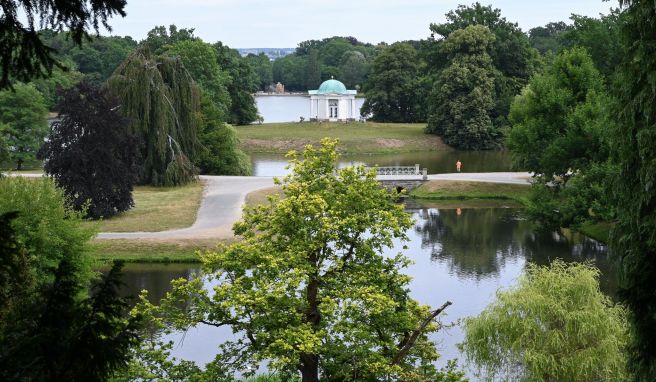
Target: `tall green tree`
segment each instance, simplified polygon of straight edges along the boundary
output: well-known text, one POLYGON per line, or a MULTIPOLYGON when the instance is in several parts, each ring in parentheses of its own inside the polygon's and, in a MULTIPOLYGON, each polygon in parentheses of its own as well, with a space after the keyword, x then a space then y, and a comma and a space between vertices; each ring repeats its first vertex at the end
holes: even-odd
POLYGON ((62 102, 58 105, 59 117, 51 126, 51 131, 41 151, 41 156, 45 159, 44 168, 45 172, 54 178, 58 186, 65 190, 69 202, 74 209, 84 212, 90 218, 110 217, 118 213, 126 211, 134 205, 132 196, 133 186, 138 181, 139 165, 139 137, 129 130, 129 121, 118 112, 119 100, 111 96, 106 89, 82 82, 69 91, 64 92, 62 102))
POLYGON ((340 80, 350 89, 362 86, 365 82, 369 67, 365 55, 358 51, 348 51, 343 54, 340 64, 340 80))
POLYGON ((69 30, 71 40, 78 45, 81 45, 89 29, 93 29, 98 33, 100 26, 111 31, 108 19, 117 14, 125 17, 124 8, 126 4, 126 0, 101 0, 68 2, 44 0, 6 0, 1 3, 2 15, 0 19, 0 45, 3 49, 0 55, 0 89, 9 88, 15 80, 27 82, 34 78, 50 76, 54 66, 62 66, 54 56, 55 51, 43 43, 37 29, 47 28, 55 30, 69 30))
POLYGON ((229 76, 229 81, 227 85, 228 93, 231 98, 231 103, 229 111, 228 122, 234 125, 244 125, 249 124, 257 120, 257 108, 255 104, 255 100, 252 94, 258 90, 258 79, 252 68, 248 63, 245 58, 242 58, 238 51, 222 44, 220 41, 212 45, 216 52, 218 64, 229 76))
POLYGON ((508 144, 515 165, 534 173, 538 176, 545 176, 549 182, 555 175, 566 180, 568 172, 586 168, 592 160, 603 161, 608 155, 608 151, 604 144, 603 135, 608 122, 605 110, 608 104, 603 78, 595 67, 590 55, 582 48, 573 48, 558 55, 544 74, 533 77, 526 89, 515 100, 512 106, 510 117, 512 127, 508 137, 508 144))
POLYGON ((272 69, 273 81, 275 83, 279 82, 285 85, 285 89, 288 91, 305 91, 308 89, 305 81, 305 69, 307 65, 307 57, 303 57, 294 55, 289 55, 273 61, 272 69))
POLYGON ((625 309, 603 294, 599 288, 599 271, 592 266, 584 264, 566 264, 558 259, 548 267, 539 267, 531 263, 515 287, 497 292, 496 299, 477 316, 464 320, 465 340, 462 346, 469 360, 474 362, 489 380, 544 381, 626 381, 630 379, 627 367, 627 355, 628 332, 625 309))
POLYGON ((292 172, 282 183, 282 196, 273 196, 268 204, 245 210, 244 220, 235 225, 235 233, 243 237, 242 241, 203 256, 204 274, 216 283, 213 292, 205 289, 201 278, 175 281, 171 293, 156 307, 143 299, 139 309, 164 326, 180 328, 204 324, 231 327, 237 338, 221 345, 222 352, 207 367, 215 379, 231 380, 235 371, 244 372, 248 365, 267 359, 269 368, 291 375, 301 375, 304 382, 329 381, 371 381, 387 378, 409 381, 437 380, 441 376, 433 364, 438 352, 427 336, 441 328, 435 319, 450 303, 433 310, 409 297, 409 278, 400 272, 409 261, 400 254, 390 257, 382 256, 381 251, 392 246, 395 239, 405 240, 412 221, 401 205, 391 203, 395 196, 379 186, 373 172, 368 172, 362 167, 337 168, 336 142, 326 139, 318 150, 309 145, 302 154, 292 153, 292 172), (189 305, 182 307, 179 301, 186 301, 189 305))
POLYGON ((179 42, 193 40, 201 40, 194 35, 195 28, 182 28, 178 29, 177 25, 171 24, 168 29, 164 25, 157 26, 148 32, 146 39, 140 42, 140 45, 148 49, 155 54, 162 54, 173 45, 179 42))
POLYGON ((368 79, 363 88, 366 98, 362 108, 363 117, 370 114, 372 120, 384 122, 415 122, 426 121, 426 106, 427 85, 421 75, 423 64, 420 60, 416 51, 411 45, 403 43, 395 43, 383 49, 373 61, 368 79))
POLYGON ((197 160, 194 162, 202 174, 223 175, 252 175, 252 170, 250 157, 239 148, 239 140, 235 128, 223 122, 221 112, 208 96, 203 95, 201 102, 201 116, 199 138, 202 145, 197 160))
POLYGON ((46 120, 47 110, 43 96, 33 85, 15 84, 13 90, 0 91, 0 127, 4 128, 0 132, 9 146, 11 159, 16 165, 16 170, 21 170, 24 161, 34 161, 37 153, 48 133, 48 125, 46 120))
POLYGON ((590 55, 596 67, 603 76, 608 79, 608 85, 612 84, 612 77, 620 64, 624 55, 625 50, 623 44, 621 34, 622 23, 624 22, 624 18, 619 10, 614 10, 607 15, 602 15, 598 18, 578 15, 572 15, 570 18, 573 24, 570 28, 563 32, 562 37, 565 43, 570 46, 576 46, 585 48, 590 55))
POLYGON ((499 146, 502 135, 501 131, 493 124, 491 114, 494 107, 494 85, 495 71, 490 57, 487 52, 488 48, 495 40, 494 34, 485 26, 473 25, 451 33, 440 47, 450 60, 450 64, 440 74, 433 88, 429 101, 430 109, 426 131, 441 136, 445 143, 460 149, 491 149, 499 146))
POLYGON ((209 97, 220 112, 219 116, 221 121, 229 119, 232 102, 228 89, 229 84, 232 80, 228 72, 220 67, 217 58, 217 53, 210 44, 205 43, 199 39, 185 39, 168 46, 165 54, 175 57, 180 57, 184 66, 201 88, 209 97))
POLYGON ((535 76, 521 95, 516 98, 511 108, 510 119, 512 126, 507 142, 515 165, 534 173, 534 182, 527 213, 545 229, 556 229, 562 227, 578 226, 588 220, 610 218, 612 211, 603 190, 613 167, 607 163, 609 152, 607 130, 611 122, 608 110, 610 105, 602 75, 597 71, 589 54, 582 48, 571 48, 556 56, 552 64, 543 74, 535 76))
POLYGON ((198 87, 179 57, 161 56, 153 55, 146 49, 140 49, 134 53, 119 67, 108 81, 109 90, 121 100, 121 112, 130 119, 131 130, 142 137, 141 153, 143 162, 139 182, 158 186, 183 184, 195 180, 196 172, 192 162, 198 154, 199 144, 197 136, 198 130, 198 115, 200 108, 200 93, 198 87))
POLYGON ((439 46, 455 31, 474 25, 481 25, 487 27, 495 36, 494 40, 488 47, 487 52, 492 60, 492 64, 497 71, 495 80, 494 105, 491 117, 496 127, 503 127, 507 125, 506 117, 513 97, 520 92, 536 69, 539 62, 537 51, 531 48, 527 37, 516 23, 511 22, 501 15, 501 11, 490 6, 484 6, 477 2, 469 6, 462 5, 446 14, 447 22, 440 24, 430 24, 431 36, 428 41, 425 52, 429 65, 429 69, 435 76, 450 64, 449 53, 439 46))
POLYGON ((17 217, 12 220, 12 226, 18 241, 24 250, 27 257, 31 275, 36 283, 40 285, 52 281, 52 270, 56 268, 62 259, 69 258, 80 270, 82 276, 90 276, 88 257, 83 256, 88 240, 94 236, 93 227, 83 226, 81 213, 74 211, 68 207, 64 191, 56 187, 55 183, 50 179, 28 179, 20 177, 5 177, 0 180, 0 215, 12 212, 18 212, 17 217))
POLYGON ((613 132, 612 141, 612 159, 620 168, 612 187, 617 213, 616 223, 612 237, 613 252, 619 262, 620 298, 630 308, 633 336, 630 354, 632 367, 637 376, 636 380, 646 381, 656 379, 656 296, 653 292, 656 288, 656 215, 653 210, 656 205, 656 184, 653 180, 656 173, 656 123, 656 90, 652 85, 656 79, 656 56, 653 51, 656 44, 656 10, 651 2, 623 0, 621 4, 625 7, 626 22, 623 27, 623 43, 627 51, 619 71, 619 78, 615 87, 618 101, 617 111, 619 122, 613 132))

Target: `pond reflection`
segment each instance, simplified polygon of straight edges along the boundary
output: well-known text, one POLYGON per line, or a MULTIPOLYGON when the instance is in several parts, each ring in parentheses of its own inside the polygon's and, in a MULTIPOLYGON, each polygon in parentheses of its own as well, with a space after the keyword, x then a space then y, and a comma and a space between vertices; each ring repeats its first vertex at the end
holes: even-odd
MULTIPOLYGON (((599 268, 601 275, 601 289, 610 296, 614 295, 616 288, 606 246, 585 236, 568 231, 539 234, 522 216, 521 210, 509 202, 496 203, 496 208, 467 208, 473 203, 452 201, 442 206, 409 200, 406 204, 406 210, 414 216, 415 224, 408 232, 408 243, 396 242, 395 247, 386 251, 385 255, 392 256, 401 251, 414 262, 403 272, 413 277, 410 285, 411 295, 421 303, 436 307, 448 300, 453 302, 442 321, 449 323, 479 313, 493 300, 496 290, 513 286, 528 262, 545 265, 558 258, 568 262, 589 261, 599 268)), ((136 295, 143 289, 148 289, 150 301, 157 303, 170 288, 170 280, 181 277, 187 278, 198 271, 198 264, 128 264, 125 269, 126 293, 136 295)), ((200 326, 185 333, 177 333, 167 337, 177 343, 173 356, 194 361, 201 365, 212 360, 219 344, 234 336, 229 329, 200 326)), ((458 326, 438 332, 433 338, 442 356, 437 362, 441 367, 450 359, 463 358, 456 347, 464 335, 458 326)))

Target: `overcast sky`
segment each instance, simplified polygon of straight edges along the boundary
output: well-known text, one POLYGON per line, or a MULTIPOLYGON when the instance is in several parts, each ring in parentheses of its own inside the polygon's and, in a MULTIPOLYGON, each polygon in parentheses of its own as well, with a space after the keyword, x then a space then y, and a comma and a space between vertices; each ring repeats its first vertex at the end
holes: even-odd
MULTIPOLYGON (((428 0, 128 0, 126 18, 117 17, 111 20, 114 35, 129 35, 138 40, 143 39, 148 31, 157 25, 175 24, 180 28, 195 28, 196 35, 208 42, 221 41, 234 48, 277 47, 294 47, 301 41, 336 36, 352 36, 362 41, 374 43, 426 38, 429 34, 428 26, 432 22, 443 22, 445 13, 454 8, 460 3, 469 4, 474 1, 428 0)), ((554 21, 567 21, 571 13, 596 17, 601 13, 607 14, 611 6, 616 7, 618 1, 583 0, 498 0, 492 3, 481 1, 484 5, 491 4, 502 11, 502 15, 510 21, 517 22, 524 31, 554 21)))

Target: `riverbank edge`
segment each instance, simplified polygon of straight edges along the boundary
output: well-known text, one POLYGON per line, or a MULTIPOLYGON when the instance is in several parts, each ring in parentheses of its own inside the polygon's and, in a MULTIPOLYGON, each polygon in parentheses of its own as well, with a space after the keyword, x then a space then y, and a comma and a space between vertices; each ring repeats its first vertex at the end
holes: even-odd
MULTIPOLYGON (((131 240, 127 239, 113 240, 103 240, 95 239, 90 242, 89 249, 89 254, 100 266, 115 260, 121 260, 127 263, 180 263, 197 264, 201 262, 198 253, 216 248, 218 243, 229 244, 230 241, 215 239, 193 240, 187 240, 175 242, 159 240, 131 240)), ((427 191, 421 187, 410 192, 410 197, 417 200, 432 201, 514 201, 521 207, 526 206, 529 186, 516 185, 495 187, 496 183, 474 182, 466 182, 474 189, 455 191, 443 192, 427 191), (526 192, 520 193, 508 191, 513 187, 526 192), (499 190, 503 188, 505 192, 499 190)), ((602 243, 607 244, 611 227, 610 223, 585 223, 575 230, 602 243)), ((252 206, 266 201, 269 194, 280 192, 280 187, 271 187, 249 193, 246 198, 246 206, 252 206)), ((453 183, 455 181, 440 181, 453 183)))

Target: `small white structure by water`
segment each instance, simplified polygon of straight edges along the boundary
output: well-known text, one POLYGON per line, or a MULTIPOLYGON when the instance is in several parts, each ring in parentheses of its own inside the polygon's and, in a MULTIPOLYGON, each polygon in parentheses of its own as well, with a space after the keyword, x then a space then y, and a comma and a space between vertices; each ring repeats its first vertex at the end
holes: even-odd
POLYGON ((355 97, 358 91, 354 90, 347 90, 343 83, 332 78, 320 84, 319 89, 308 91, 310 98, 310 119, 321 121, 351 121, 356 119, 360 114, 359 106, 357 108, 355 97))

